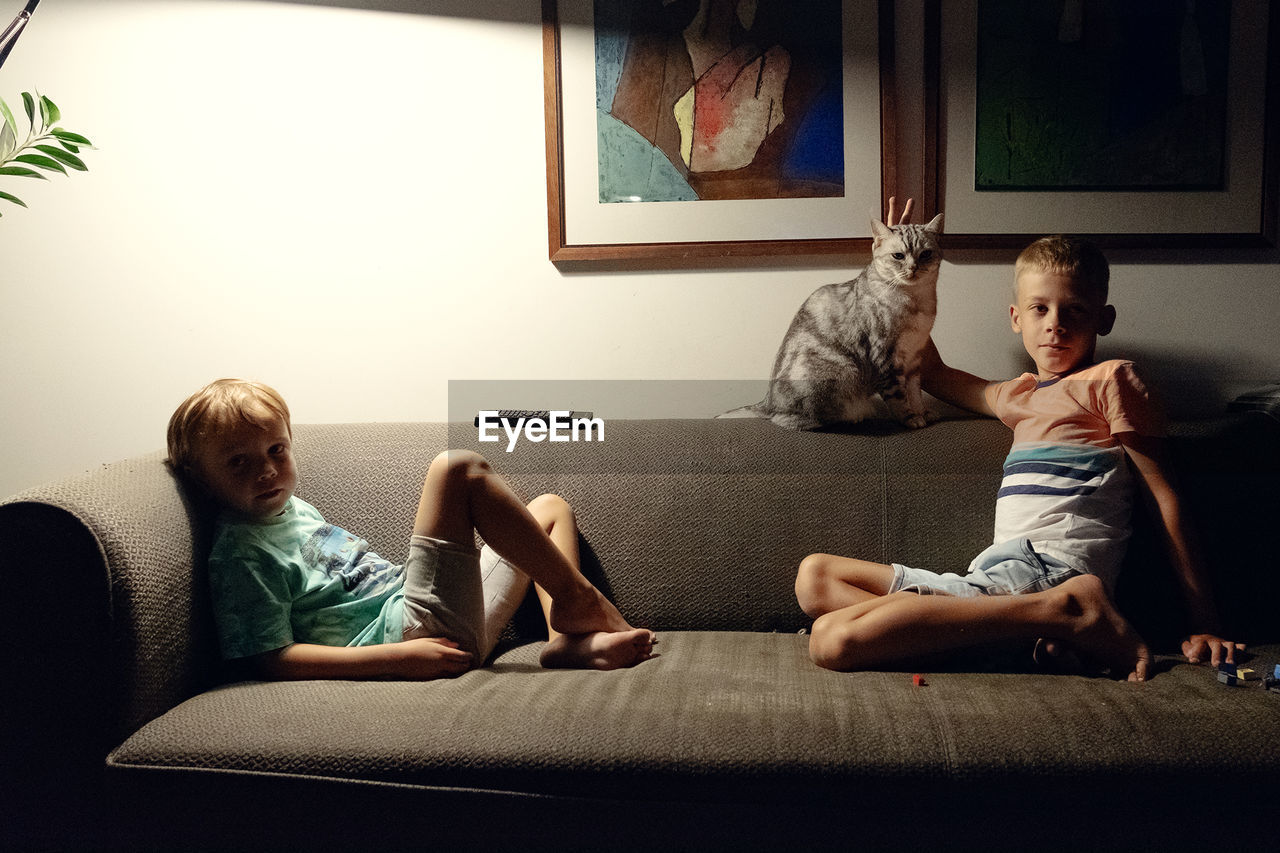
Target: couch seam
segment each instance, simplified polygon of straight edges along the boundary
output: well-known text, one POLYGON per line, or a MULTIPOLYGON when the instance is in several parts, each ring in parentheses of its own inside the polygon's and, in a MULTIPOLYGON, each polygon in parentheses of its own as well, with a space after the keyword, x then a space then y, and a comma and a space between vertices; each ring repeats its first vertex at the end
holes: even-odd
POLYGON ((888 552, 889 534, 889 511, 888 454, 884 442, 878 442, 880 462, 880 496, 881 500, 880 513, 880 555, 879 562, 884 563, 890 562, 890 556, 888 552))

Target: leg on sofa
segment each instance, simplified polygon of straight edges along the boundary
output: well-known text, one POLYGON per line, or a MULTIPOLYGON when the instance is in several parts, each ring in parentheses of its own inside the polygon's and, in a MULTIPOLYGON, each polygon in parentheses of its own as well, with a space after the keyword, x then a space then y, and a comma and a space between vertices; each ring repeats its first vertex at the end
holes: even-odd
POLYGON ((1020 595, 994 595, 969 598, 899 592, 858 603, 820 616, 814 623, 810 645, 811 658, 822 667, 844 671, 874 669, 910 661, 919 661, 935 654, 1003 640, 1033 640, 1043 637, 1061 640, 1110 667, 1113 674, 1134 681, 1145 680, 1152 656, 1140 637, 1111 604, 1099 578, 1082 574, 1046 591, 1020 595))
MULTIPOLYGON (((550 668, 589 668, 607 670, 631 666, 654 655, 653 646, 656 641, 651 632, 643 630, 578 634, 564 634, 551 627, 552 596, 541 586, 534 584, 548 627, 548 641, 540 656, 541 665, 550 668)), ((543 494, 529 503, 528 510, 543 527, 551 541, 576 570, 580 570, 577 522, 571 506, 564 498, 554 494, 543 494)))
POLYGON ((796 596, 802 610, 812 618, 887 595, 894 576, 892 567, 884 564, 823 553, 808 555, 799 565, 795 586, 796 596))
POLYGON ((492 549, 537 583, 551 638, 546 651, 550 653, 549 666, 628 666, 650 657, 655 636, 650 631, 632 628, 618 610, 581 574, 578 557, 576 522, 570 505, 557 495, 542 495, 527 507, 481 455, 470 451, 444 451, 432 461, 425 480, 414 526, 414 534, 469 545, 477 532, 492 549))

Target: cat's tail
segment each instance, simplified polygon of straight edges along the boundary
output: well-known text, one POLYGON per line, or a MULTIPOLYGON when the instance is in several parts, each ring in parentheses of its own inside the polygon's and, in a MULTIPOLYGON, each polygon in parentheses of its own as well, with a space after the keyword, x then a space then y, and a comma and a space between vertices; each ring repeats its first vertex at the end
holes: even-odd
POLYGON ((717 419, 740 418, 746 418, 750 417, 759 418, 771 417, 771 413, 762 410, 763 400, 762 402, 736 408, 715 416, 717 419))

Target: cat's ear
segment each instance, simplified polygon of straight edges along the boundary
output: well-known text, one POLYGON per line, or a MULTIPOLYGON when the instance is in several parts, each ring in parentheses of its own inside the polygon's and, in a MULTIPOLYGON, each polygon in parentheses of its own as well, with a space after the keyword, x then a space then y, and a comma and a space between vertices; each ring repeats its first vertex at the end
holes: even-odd
POLYGON ((892 231, 891 228, 875 218, 871 218, 871 226, 873 237, 878 240, 891 235, 892 231))
POLYGON ((925 224, 924 229, 941 235, 942 232, 942 226, 943 214, 939 213, 926 225, 925 224))

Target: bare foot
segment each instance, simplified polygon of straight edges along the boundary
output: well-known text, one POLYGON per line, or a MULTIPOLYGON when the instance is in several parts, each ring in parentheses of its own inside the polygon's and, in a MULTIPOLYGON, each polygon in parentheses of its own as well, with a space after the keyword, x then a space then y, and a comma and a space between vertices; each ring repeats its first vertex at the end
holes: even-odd
POLYGON ((552 629, 563 634, 587 634, 597 632, 623 632, 633 630, 614 605, 610 602, 593 586, 587 584, 586 588, 574 594, 568 595, 562 594, 555 596, 550 607, 549 620, 552 629))
POLYGON ((642 629, 633 629, 620 632, 599 632, 571 635, 559 635, 548 642, 541 655, 540 662, 545 668, 576 668, 606 670, 630 667, 656 656, 652 649, 658 640, 652 632, 642 629))
POLYGON ((1065 610, 1073 624, 1074 633, 1070 641, 1072 646, 1100 661, 1110 669, 1113 676, 1118 677, 1127 674, 1127 680, 1136 682, 1145 681, 1152 661, 1151 654, 1142 639, 1110 602, 1099 579, 1091 575, 1081 575, 1070 579, 1057 588, 1065 597, 1065 610))

